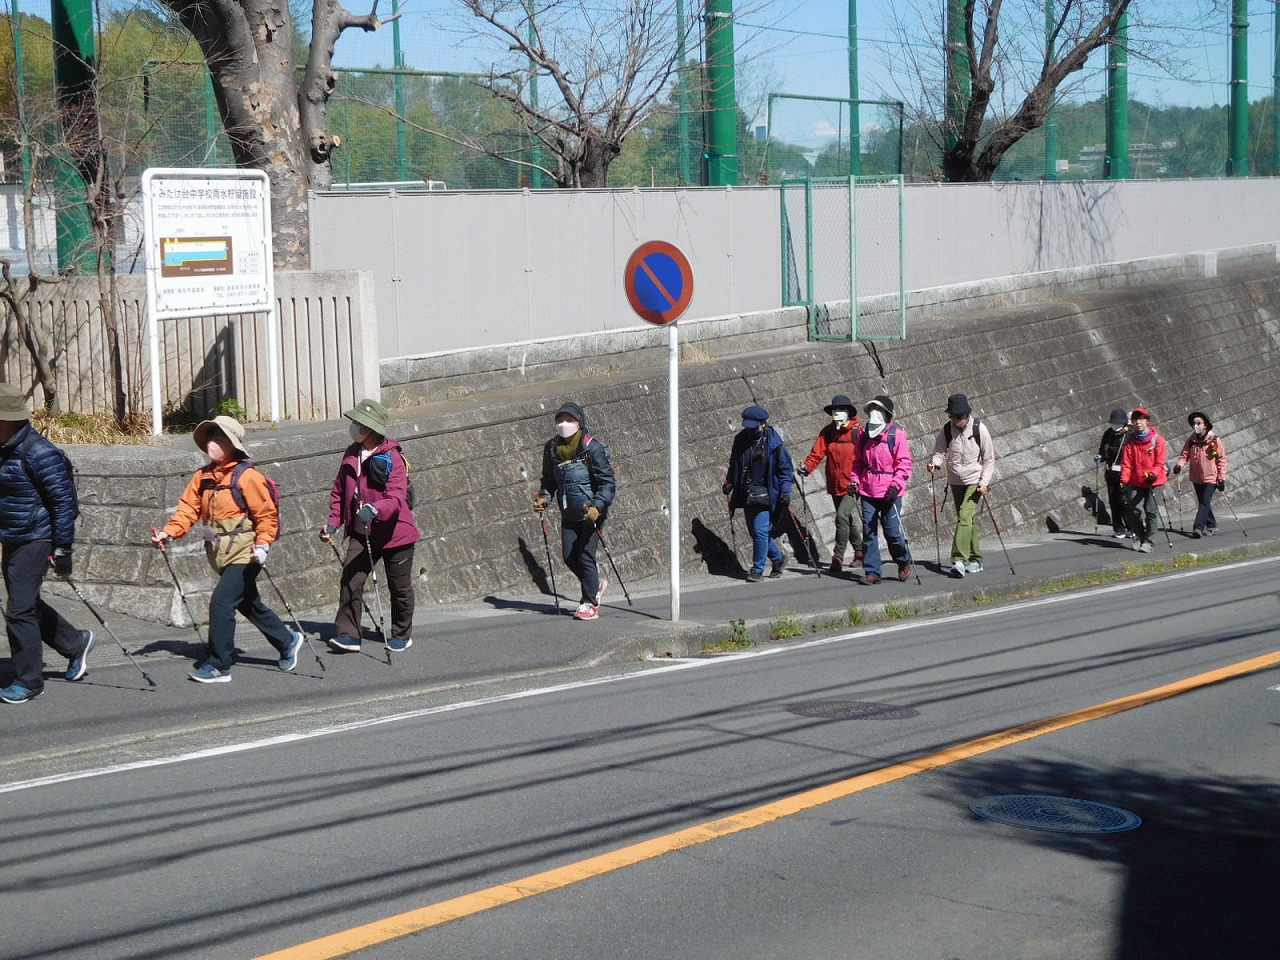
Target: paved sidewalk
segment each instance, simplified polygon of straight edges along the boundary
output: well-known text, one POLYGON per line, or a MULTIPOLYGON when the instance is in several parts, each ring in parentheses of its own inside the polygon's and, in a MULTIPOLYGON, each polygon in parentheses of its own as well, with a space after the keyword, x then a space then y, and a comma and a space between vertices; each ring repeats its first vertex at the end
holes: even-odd
MULTIPOLYGON (((1280 505, 1239 514, 1248 536, 1226 510, 1218 536, 1198 540, 1171 530, 1172 551, 1161 532, 1154 553, 1140 555, 1089 520, 1033 540, 1006 541, 1007 557, 989 524, 983 524, 986 571, 960 580, 947 577, 936 565, 932 530, 914 540, 917 578, 868 586, 849 575, 839 579, 792 563, 781 578, 754 583, 702 574, 682 577, 682 621, 670 623, 666 580, 629 583, 630 605, 606 561, 602 567, 610 581, 597 621, 579 623, 570 616, 576 605, 576 580, 560 566, 555 573, 562 593, 560 616, 551 597, 534 593, 419 609, 412 648, 388 658, 382 642, 367 638, 360 653, 336 653, 320 640, 332 636, 331 611, 290 598, 322 661, 304 646, 296 673, 283 675, 275 666, 275 651, 246 623, 237 635, 242 654, 230 684, 200 685, 186 679, 200 648, 193 628, 156 625, 105 612, 108 623, 134 656, 133 664, 76 599, 55 602, 77 625, 94 628, 100 637, 84 680, 74 684, 63 681, 64 662, 48 662, 44 697, 27 705, 0 705, 4 749, 0 754, 0 785, 65 767, 84 766, 104 746, 136 748, 142 757, 159 742, 182 737, 206 746, 242 740, 285 722, 297 731, 325 721, 322 716, 371 716, 481 696, 497 681, 541 684, 560 674, 635 663, 648 657, 700 655, 707 645, 731 640, 735 619, 756 643, 768 643, 777 625, 794 625, 804 637, 848 629, 853 604, 864 625, 883 615, 885 603, 930 614, 983 597, 1006 597, 1069 577, 1208 554, 1251 555, 1280 550, 1280 505), (138 667, 155 682, 150 688, 138 667)), ((0 681, 9 682, 8 659, 0 659, 0 681)))

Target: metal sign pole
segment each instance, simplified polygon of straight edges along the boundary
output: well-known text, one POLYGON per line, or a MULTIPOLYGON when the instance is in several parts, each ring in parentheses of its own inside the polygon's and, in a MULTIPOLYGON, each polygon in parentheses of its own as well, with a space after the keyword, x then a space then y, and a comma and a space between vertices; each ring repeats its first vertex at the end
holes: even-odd
POLYGON ((678 322, 669 324, 668 369, 669 471, 669 519, 670 621, 675 622, 680 620, 680 560, 679 417, 679 351, 678 322))

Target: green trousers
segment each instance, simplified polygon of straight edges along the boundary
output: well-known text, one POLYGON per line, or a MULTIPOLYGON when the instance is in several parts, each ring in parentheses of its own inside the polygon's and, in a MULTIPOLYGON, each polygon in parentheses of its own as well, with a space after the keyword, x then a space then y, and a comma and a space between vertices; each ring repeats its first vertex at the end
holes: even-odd
POLYGON ((981 503, 981 496, 978 492, 978 484, 965 485, 951 484, 950 488, 956 508, 957 522, 951 550, 951 562, 981 562, 983 558, 977 527, 977 516, 981 503))

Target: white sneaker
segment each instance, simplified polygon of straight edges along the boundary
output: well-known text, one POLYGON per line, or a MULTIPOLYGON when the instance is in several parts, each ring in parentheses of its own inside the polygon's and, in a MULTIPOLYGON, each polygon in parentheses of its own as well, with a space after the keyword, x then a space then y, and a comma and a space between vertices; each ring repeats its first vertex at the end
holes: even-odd
POLYGON ((984 568, 982 562, 978 561, 971 561, 966 566, 966 572, 969 574, 973 574, 982 572, 984 568))
POLYGON ((955 578, 963 578, 968 571, 966 563, 962 561, 956 561, 949 570, 949 575, 955 578))
POLYGON ((1125 539, 1132 535, 1126 530, 1121 530, 1113 533, 1113 539, 1125 539))
POLYGON ((573 615, 575 619, 586 621, 598 619, 598 614, 597 607, 587 602, 582 602, 579 606, 577 610, 573 615))

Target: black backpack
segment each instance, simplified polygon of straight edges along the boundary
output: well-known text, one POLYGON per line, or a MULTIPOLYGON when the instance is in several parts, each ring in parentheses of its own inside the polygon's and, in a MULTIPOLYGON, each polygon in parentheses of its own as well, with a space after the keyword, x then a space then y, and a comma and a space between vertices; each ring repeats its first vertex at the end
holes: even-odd
MULTIPOLYGON (((972 426, 971 436, 975 443, 980 443, 979 432, 979 420, 976 418, 971 418, 971 428, 972 426)), ((944 426, 944 434, 948 447, 953 439, 953 425, 949 420, 944 426)))

